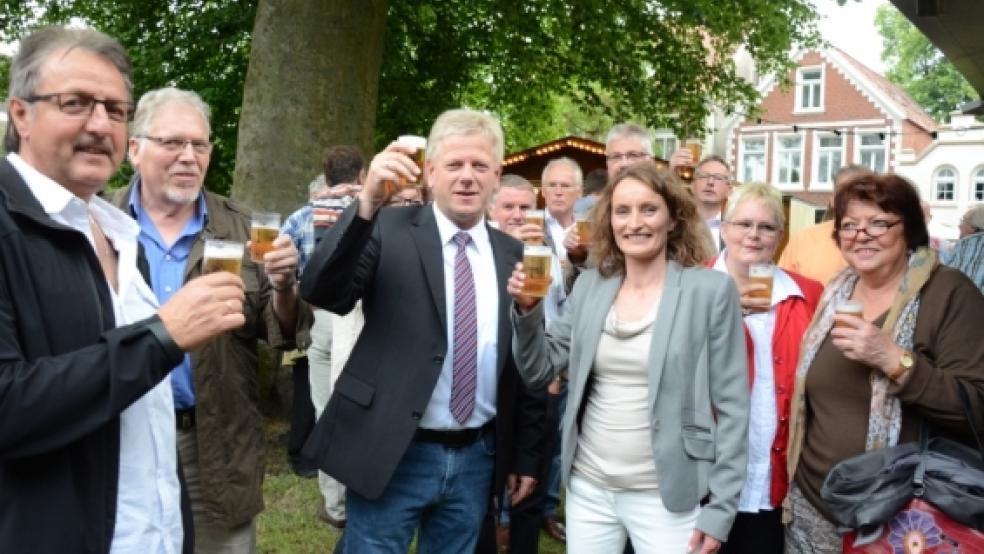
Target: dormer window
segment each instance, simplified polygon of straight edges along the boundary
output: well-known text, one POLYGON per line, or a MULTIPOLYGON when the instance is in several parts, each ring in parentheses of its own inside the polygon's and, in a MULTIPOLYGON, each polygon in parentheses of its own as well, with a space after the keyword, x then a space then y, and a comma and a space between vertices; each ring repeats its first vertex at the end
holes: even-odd
POLYGON ((797 69, 796 84, 796 100, 795 112, 816 112, 823 111, 823 66, 806 67, 797 69))

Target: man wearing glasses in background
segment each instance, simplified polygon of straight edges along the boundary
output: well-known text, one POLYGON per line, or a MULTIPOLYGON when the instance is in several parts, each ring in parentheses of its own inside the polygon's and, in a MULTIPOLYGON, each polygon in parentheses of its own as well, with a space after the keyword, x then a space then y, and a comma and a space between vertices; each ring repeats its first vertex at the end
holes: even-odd
MULTIPOLYGON (((700 215, 707 225, 713 239, 714 253, 718 253, 722 247, 720 232, 721 219, 725 204, 732 188, 732 181, 730 169, 726 161, 719 156, 711 155, 697 163, 694 172, 691 188, 700 215)), ((671 169, 681 165, 691 165, 695 162, 689 149, 681 148, 674 152, 670 161, 671 169)))
POLYGON ((11 65, 5 150, 10 153, 0 163, 0 387, 0 552, 153 553, 180 551, 192 528, 183 525, 169 372, 184 355, 219 334, 243 326, 243 279, 227 273, 194 279, 160 306, 148 286, 147 264, 139 248, 137 224, 97 195, 122 162, 132 108, 129 58, 116 40, 93 30, 52 27, 23 38, 11 65))
MULTIPOLYGON (((245 325, 186 355, 175 369, 172 380, 178 432, 176 441, 187 484, 195 526, 195 552, 199 554, 224 553, 250 553, 255 551, 255 516, 262 510, 263 428, 258 406, 258 339, 263 339, 275 348, 291 348, 296 336, 298 347, 307 348, 310 310, 300 304, 295 280, 298 252, 289 236, 280 234, 260 265, 245 257, 241 272, 245 287, 245 325)), ((139 239, 146 252, 152 278, 150 283, 159 301, 164 301, 181 289, 187 279, 201 274, 205 239, 219 239, 245 243, 250 239, 250 211, 226 198, 202 189, 211 154, 209 108, 196 93, 173 88, 164 88, 145 93, 137 105, 128 152, 136 173, 132 183, 115 194, 116 205, 129 212, 141 227, 139 239)))

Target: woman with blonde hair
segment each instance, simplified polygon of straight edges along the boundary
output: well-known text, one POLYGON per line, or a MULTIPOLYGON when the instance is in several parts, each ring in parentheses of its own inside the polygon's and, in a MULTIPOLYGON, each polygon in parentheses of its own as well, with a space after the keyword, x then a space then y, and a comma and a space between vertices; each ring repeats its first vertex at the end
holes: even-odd
POLYGON ((514 349, 521 376, 532 387, 543 387, 564 368, 569 368, 569 398, 562 426, 562 478, 567 488, 567 548, 570 553, 620 552, 628 534, 637 552, 717 552, 732 525, 744 476, 748 401, 744 341, 738 295, 731 278, 701 266, 707 255, 695 204, 673 174, 643 163, 620 169, 600 198, 594 212, 593 256, 599 267, 582 272, 567 300, 565 313, 544 330, 542 302, 521 293, 525 276, 519 263, 506 289, 515 298, 514 349))
POLYGON ((728 198, 721 230, 723 252, 710 264, 714 269, 729 274, 735 281, 740 294, 748 359, 749 384, 751 389, 747 473, 739 500, 737 518, 722 552, 729 554, 782 554, 784 541, 780 506, 787 492, 786 457, 789 433, 790 401, 794 385, 801 340, 810 322, 823 289, 821 283, 771 265, 783 232, 784 216, 781 193, 773 186, 762 183, 749 183, 736 189, 728 198), (767 270, 772 286, 750 281, 750 269, 755 264, 769 264, 759 270, 767 270))

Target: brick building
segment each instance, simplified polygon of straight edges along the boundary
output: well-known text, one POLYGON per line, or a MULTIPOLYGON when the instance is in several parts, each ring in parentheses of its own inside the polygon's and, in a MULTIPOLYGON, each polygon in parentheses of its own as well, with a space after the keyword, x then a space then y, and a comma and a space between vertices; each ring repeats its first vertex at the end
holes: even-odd
POLYGON ((779 78, 766 78, 759 87, 762 99, 760 116, 754 118, 735 116, 723 129, 727 134, 726 157, 735 169, 736 176, 739 182, 764 181, 773 184, 790 196, 790 231, 812 223, 820 216, 832 190, 833 177, 839 167, 851 163, 861 164, 880 172, 895 170, 902 152, 923 152, 934 142, 936 122, 901 89, 839 49, 822 50, 810 50, 797 55, 797 67, 787 76, 792 86, 782 88, 779 78))

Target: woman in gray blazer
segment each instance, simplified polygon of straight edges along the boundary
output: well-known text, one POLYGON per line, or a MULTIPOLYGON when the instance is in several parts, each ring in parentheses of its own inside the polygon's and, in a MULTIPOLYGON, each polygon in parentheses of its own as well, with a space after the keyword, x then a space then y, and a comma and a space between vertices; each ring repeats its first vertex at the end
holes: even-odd
POLYGON ((567 489, 568 552, 620 552, 628 534, 637 552, 716 552, 732 526, 745 473, 748 390, 745 347, 738 292, 727 275, 701 267, 707 256, 700 219, 692 200, 673 174, 644 163, 620 170, 600 198, 594 216, 592 254, 599 267, 581 274, 567 302, 564 315, 544 330, 541 303, 521 293, 524 276, 520 263, 507 286, 516 301, 514 350, 521 375, 531 387, 544 387, 561 369, 570 367, 569 398, 562 431, 563 480, 567 489))

